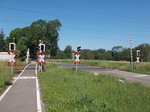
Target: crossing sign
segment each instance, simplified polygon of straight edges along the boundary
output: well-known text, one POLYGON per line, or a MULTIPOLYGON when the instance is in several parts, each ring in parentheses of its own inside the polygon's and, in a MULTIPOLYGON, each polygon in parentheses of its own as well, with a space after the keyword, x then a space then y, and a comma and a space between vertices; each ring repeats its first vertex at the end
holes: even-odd
POLYGON ((76 58, 74 62, 74 64, 78 64, 76 63, 80 64, 80 58, 79 60, 80 54, 81 53, 74 52, 75 58, 76 58))
POLYGON ((17 53, 16 51, 15 53, 16 48, 16 44, 14 43, 9 43, 9 49, 8 53, 10 56, 10 62, 9 60, 8 65, 16 65, 16 63, 15 59, 14 59, 17 53))
POLYGON ((37 50, 39 50, 38 55, 38 60, 39 70, 41 73, 44 69, 44 66, 46 63, 44 59, 46 55, 45 48, 45 44, 42 43, 44 42, 40 40, 38 46, 39 49, 37 50))
POLYGON ((46 54, 47 53, 40 54, 42 53, 38 53, 39 56, 38 61, 39 66, 41 63, 46 64, 45 60, 44 59, 44 58, 46 54))
POLYGON ((9 60, 8 65, 16 65, 16 63, 15 59, 14 59, 17 53, 16 52, 12 53, 13 52, 8 52, 8 53, 10 56, 10 62, 9 60))
POLYGON ((79 60, 81 53, 81 46, 77 46, 77 52, 76 50, 73 54, 75 55, 72 57, 75 57, 75 59, 73 63, 76 65, 76 71, 77 73, 78 65, 76 64, 80 64, 80 58, 79 60))

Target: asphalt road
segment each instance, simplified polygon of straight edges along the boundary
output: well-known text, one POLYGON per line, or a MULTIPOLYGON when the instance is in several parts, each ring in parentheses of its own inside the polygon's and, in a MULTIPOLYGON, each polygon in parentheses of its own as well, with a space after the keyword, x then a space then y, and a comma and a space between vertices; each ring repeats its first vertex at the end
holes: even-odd
MULTIPOLYGON (((150 75, 141 74, 137 73, 128 72, 124 71, 120 71, 116 69, 108 69, 91 66, 79 65, 78 64, 78 69, 80 69, 88 71, 94 73, 96 75, 103 73, 104 74, 114 75, 125 79, 125 80, 129 82, 140 83, 147 86, 150 86, 150 75)), ((73 68, 77 67, 73 64, 58 63, 54 63, 60 66, 72 68, 73 68)))
POLYGON ((13 84, 9 86, 5 92, 1 95, 0 100, 0 112, 41 112, 41 110, 38 110, 37 103, 37 86, 36 84, 37 78, 35 74, 36 65, 34 64, 29 64, 19 76, 15 77, 14 78, 13 84))

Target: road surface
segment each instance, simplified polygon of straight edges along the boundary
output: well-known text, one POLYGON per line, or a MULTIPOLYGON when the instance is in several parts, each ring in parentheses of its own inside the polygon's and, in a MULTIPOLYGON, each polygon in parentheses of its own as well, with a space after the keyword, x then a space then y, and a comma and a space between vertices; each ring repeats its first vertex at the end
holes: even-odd
POLYGON ((37 71, 36 70, 36 64, 28 64, 20 74, 19 76, 13 78, 13 84, 9 86, 6 90, 0 97, 0 112, 42 112, 40 98, 39 89, 38 80, 36 76, 37 71))
MULTIPOLYGON (((108 69, 91 66, 79 65, 78 64, 78 68, 84 70, 92 72, 96 75, 100 74, 100 73, 113 75, 118 76, 125 79, 126 80, 130 82, 140 83, 147 86, 150 86, 150 75, 141 74, 137 73, 128 72, 124 71, 120 71, 116 69, 108 69)), ((72 68, 75 68, 75 65, 74 64, 58 63, 54 63, 60 66, 72 68)))

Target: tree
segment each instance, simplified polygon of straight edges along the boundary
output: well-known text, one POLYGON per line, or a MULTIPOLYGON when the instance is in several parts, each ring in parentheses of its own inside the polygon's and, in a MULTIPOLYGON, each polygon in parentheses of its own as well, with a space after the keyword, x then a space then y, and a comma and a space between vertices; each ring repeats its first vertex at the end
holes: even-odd
POLYGON ((21 28, 17 28, 15 29, 10 32, 10 35, 11 36, 7 37, 7 42, 9 43, 15 41, 16 45, 20 39, 21 39, 23 35, 22 34, 22 29, 21 28))
POLYGON ((24 36, 23 36, 25 43, 26 46, 28 46, 26 47, 30 49, 30 54, 31 52, 30 57, 34 59, 36 57, 37 47, 40 39, 41 40, 45 40, 44 37, 44 32, 41 28, 37 27, 24 27, 22 31, 24 36))
POLYGON ((94 59, 94 55, 92 51, 93 50, 87 49, 83 49, 82 51, 81 58, 84 59, 94 59))
POLYGON ((58 47, 58 42, 59 38, 58 40, 59 34, 58 32, 61 26, 62 26, 60 22, 58 21, 60 20, 55 19, 57 20, 50 21, 46 23, 45 30, 45 35, 47 47, 51 55, 52 56, 56 56, 57 51, 58 47))
POLYGON ((59 48, 57 51, 56 58, 59 59, 66 59, 67 58, 65 53, 63 52, 65 51, 61 51, 59 48))
POLYGON ((112 60, 112 51, 111 50, 107 50, 104 54, 102 54, 101 58, 102 56, 102 60, 112 60))
POLYGON ((132 60, 130 58, 130 48, 124 48, 122 52, 120 52, 120 60, 124 60, 128 61, 132 60))
MULTIPOLYGON (((144 61, 150 61, 150 44, 143 43, 145 44, 141 44, 134 49, 136 50, 140 50, 141 52, 141 59, 144 61)), ((136 51, 135 52, 136 54, 136 51)))
POLYGON ((65 55, 66 55, 67 59, 71 59, 72 57, 72 48, 69 44, 68 47, 67 45, 64 51, 65 55))
POLYGON ((97 49, 99 50, 94 50, 93 53, 94 55, 94 59, 103 59, 103 54, 107 51, 104 49, 97 49))
POLYGON ((0 52, 5 51, 6 50, 6 46, 5 46, 6 44, 5 40, 5 36, 3 30, 1 30, 0 33, 0 52))
POLYGON ((121 60, 121 56, 120 53, 125 49, 121 46, 114 46, 112 49, 112 56, 113 60, 117 60, 117 61, 121 60))
POLYGON ((38 20, 32 23, 31 26, 32 27, 38 27, 42 29, 45 29, 46 23, 46 21, 41 19, 39 20, 38 20))
MULTIPOLYGON (((39 40, 43 40, 46 45, 46 50, 47 54, 51 55, 52 56, 56 56, 57 51, 58 47, 58 40, 59 34, 58 32, 61 26, 61 22, 60 24, 59 20, 54 20, 46 22, 45 20, 38 20, 34 22, 30 25, 30 26, 22 28, 17 28, 13 30, 10 32, 10 36, 7 38, 7 42, 13 42, 13 38, 15 37, 15 42, 18 46, 18 42, 19 42, 23 40, 26 47, 30 49, 30 57, 33 59, 35 59, 37 50, 37 46, 39 42, 39 40)), ((18 51, 19 50, 21 49, 17 47, 18 51)), ((19 53, 24 53, 22 52, 21 52, 19 53)))
POLYGON ((25 60, 26 57, 27 47, 25 44, 25 41, 22 39, 21 38, 18 42, 17 46, 19 53, 18 51, 19 57, 22 61, 25 60))

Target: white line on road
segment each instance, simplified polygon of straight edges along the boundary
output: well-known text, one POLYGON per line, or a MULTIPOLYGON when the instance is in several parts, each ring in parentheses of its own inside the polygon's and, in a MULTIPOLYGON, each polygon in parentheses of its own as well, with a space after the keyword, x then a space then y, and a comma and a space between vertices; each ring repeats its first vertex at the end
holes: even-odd
POLYGON ((19 78, 17 77, 12 78, 14 79, 36 79, 36 77, 31 77, 24 76, 20 77, 19 78))
MULTIPOLYGON (((42 112, 41 103, 40 92, 39 87, 38 76, 36 79, 36 87, 37 101, 37 112, 42 112)), ((35 73, 37 77, 37 63, 36 66, 35 73)))
POLYGON ((136 75, 133 77, 145 77, 150 75, 136 75))
POLYGON ((10 85, 0 97, 0 102, 2 100, 11 88, 13 85, 23 73, 28 66, 29 64, 22 70, 22 71, 16 79, 14 80, 12 85, 10 85))

